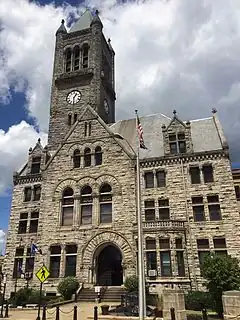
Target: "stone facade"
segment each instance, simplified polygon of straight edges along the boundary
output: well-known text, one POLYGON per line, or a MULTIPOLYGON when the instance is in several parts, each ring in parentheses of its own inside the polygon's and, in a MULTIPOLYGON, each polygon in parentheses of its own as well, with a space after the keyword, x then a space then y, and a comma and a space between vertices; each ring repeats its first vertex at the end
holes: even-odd
POLYGON ((240 213, 240 169, 233 169, 232 171, 234 183, 235 190, 236 196, 238 203, 239 211, 240 213))
MULTIPOLYGON (((114 66, 114 51, 102 33, 102 25, 98 16, 91 17, 86 15, 78 30, 67 32, 63 24, 57 32, 50 113, 49 136, 48 145, 43 148, 40 139, 34 148, 30 148, 28 160, 21 170, 14 174, 14 185, 4 267, 4 272, 8 275, 7 291, 8 295, 28 283, 34 288, 40 285, 34 274, 43 263, 50 269, 51 276, 44 284, 44 289, 49 293, 54 293, 59 282, 65 275, 74 274, 85 287, 105 282, 111 285, 120 285, 126 277, 137 272, 136 173, 136 133, 135 120, 126 120, 110 125, 115 119, 114 66), (71 69, 77 64, 75 46, 82 48, 86 43, 88 47, 87 68, 71 69), (67 100, 72 91, 82 92, 80 101, 67 100), (30 255, 30 249, 32 242, 41 249, 43 254, 30 255), (20 277, 18 265, 22 267, 25 277, 20 277), (87 28, 86 19, 91 19, 87 28), (102 253, 109 248, 108 255, 102 253), (71 53, 68 60, 67 52, 71 53)), ((143 223, 143 238, 146 278, 153 292, 160 288, 202 289, 202 279, 200 273, 200 263, 205 253, 210 251, 237 256, 240 240, 240 222, 238 205, 235 194, 227 144, 215 111, 211 118, 185 122, 180 120, 174 111, 173 119, 160 115, 141 119, 148 149, 140 151, 141 208, 143 223)))

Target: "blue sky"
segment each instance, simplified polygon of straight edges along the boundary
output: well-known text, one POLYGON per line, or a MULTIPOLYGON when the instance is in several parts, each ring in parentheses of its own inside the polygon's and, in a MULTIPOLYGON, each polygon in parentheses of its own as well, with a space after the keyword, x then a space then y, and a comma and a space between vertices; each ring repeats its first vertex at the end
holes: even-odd
POLYGON ((177 109, 179 117, 186 120, 211 116, 211 108, 215 106, 231 148, 231 156, 235 167, 240 165, 239 141, 240 137, 240 66, 239 62, 240 50, 240 27, 238 23, 240 16, 239 0, 233 0, 230 5, 224 0, 214 3, 210 1, 175 1, 149 0, 128 1, 106 0, 89 0, 85 2, 77 0, 61 1, 40 0, 36 1, 20 0, 8 0, 0 2, 0 18, 2 28, 0 32, 0 41, 3 45, 0 52, 0 230, 7 230, 11 201, 11 191, 12 173, 24 164, 29 147, 34 146, 39 136, 45 141, 47 134, 52 63, 55 33, 63 17, 69 23, 71 17, 77 18, 85 6, 99 8, 101 18, 104 24, 105 37, 111 37, 113 46, 116 52, 117 119, 123 119, 131 116, 129 112, 130 106, 137 106, 141 115, 159 112, 171 116, 173 109, 177 109))

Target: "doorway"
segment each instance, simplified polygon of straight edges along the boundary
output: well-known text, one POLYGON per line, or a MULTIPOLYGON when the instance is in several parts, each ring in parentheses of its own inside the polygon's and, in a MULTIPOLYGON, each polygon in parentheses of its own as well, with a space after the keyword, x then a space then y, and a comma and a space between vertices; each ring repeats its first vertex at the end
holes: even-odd
POLYGON ((106 245, 100 252, 96 258, 96 275, 97 285, 104 286, 119 286, 123 284, 123 279, 122 260, 122 256, 120 250, 116 247, 112 245, 106 245))

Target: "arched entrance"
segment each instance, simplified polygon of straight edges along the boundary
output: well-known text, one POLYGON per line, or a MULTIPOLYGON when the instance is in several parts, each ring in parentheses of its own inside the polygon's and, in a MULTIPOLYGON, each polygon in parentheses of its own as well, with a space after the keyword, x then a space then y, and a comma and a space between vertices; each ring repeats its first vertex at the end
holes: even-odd
POLYGON ((120 251, 116 246, 110 244, 103 247, 96 257, 96 279, 97 285, 106 286, 118 286, 122 285, 123 281, 122 259, 122 255, 120 251))

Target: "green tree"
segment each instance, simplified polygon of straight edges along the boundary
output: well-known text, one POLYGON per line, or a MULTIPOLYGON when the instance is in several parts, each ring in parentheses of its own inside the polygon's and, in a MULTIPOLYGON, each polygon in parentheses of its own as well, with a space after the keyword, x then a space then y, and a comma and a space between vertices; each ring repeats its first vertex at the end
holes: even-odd
POLYGON ((70 300, 73 294, 78 290, 79 286, 79 281, 74 277, 66 277, 59 283, 58 288, 58 292, 63 296, 65 300, 70 300))
POLYGON ((240 287, 240 271, 239 262, 236 258, 232 258, 230 255, 225 256, 221 256, 217 254, 210 254, 205 258, 202 270, 202 276, 208 281, 204 284, 209 291, 212 297, 216 304, 216 311, 221 318, 223 314, 222 295, 224 291, 234 290, 238 290, 240 287))

